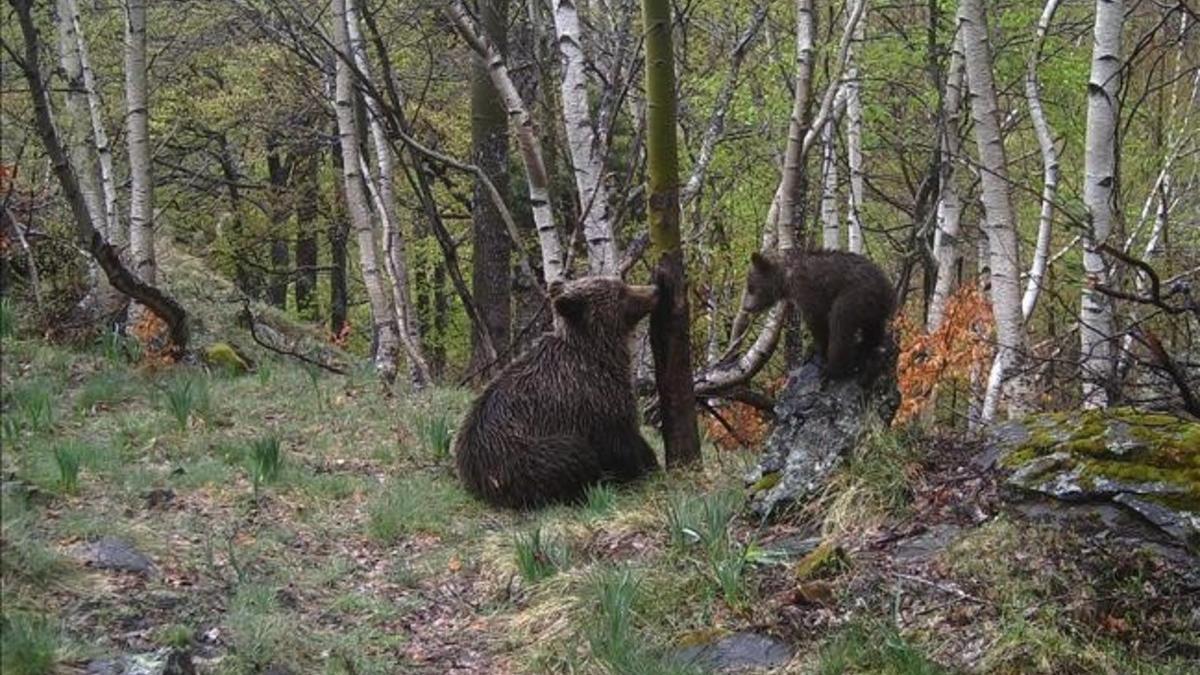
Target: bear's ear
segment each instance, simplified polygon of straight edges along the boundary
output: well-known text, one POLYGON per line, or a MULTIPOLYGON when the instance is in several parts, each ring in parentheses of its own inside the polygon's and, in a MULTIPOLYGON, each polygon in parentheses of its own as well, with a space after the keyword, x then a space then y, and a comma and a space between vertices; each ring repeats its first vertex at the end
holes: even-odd
POLYGON ((760 252, 756 251, 751 253, 751 264, 756 269, 764 271, 770 270, 772 266, 770 261, 763 255, 760 252))
POLYGON ((573 322, 578 321, 583 315, 586 305, 586 301, 578 295, 566 294, 560 294, 553 297, 553 303, 555 312, 567 320, 573 322))
POLYGON ((555 280, 548 283, 547 291, 550 298, 554 299, 560 297, 565 289, 566 285, 564 281, 560 280, 555 280))

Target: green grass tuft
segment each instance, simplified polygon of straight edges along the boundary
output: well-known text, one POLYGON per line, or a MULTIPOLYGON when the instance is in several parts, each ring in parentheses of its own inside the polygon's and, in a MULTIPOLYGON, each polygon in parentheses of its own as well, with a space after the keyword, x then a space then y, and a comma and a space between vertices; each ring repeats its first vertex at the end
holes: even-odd
POLYGON ((4 339, 12 337, 16 332, 16 313, 11 299, 7 297, 0 297, 0 339, 4 339))
POLYGON ((422 419, 418 424, 418 434, 426 450, 430 452, 435 460, 440 462, 449 458, 452 439, 452 431, 448 417, 444 414, 436 413, 422 419))
POLYGON ((917 648, 904 639, 893 626, 881 624, 851 624, 822 648, 816 671, 817 675, 840 675, 844 673, 870 673, 882 675, 936 675, 949 672, 928 658, 917 648))
POLYGON ((48 675, 55 672, 59 642, 58 630, 46 618, 22 613, 4 614, 0 621, 0 671, 7 675, 48 675))
POLYGON ((394 543, 404 536, 424 532, 442 535, 450 531, 455 521, 461 519, 458 512, 469 504, 469 498, 458 486, 429 476, 399 479, 384 488, 374 499, 369 508, 368 530, 372 537, 386 544, 394 543))
POLYGON ((586 514, 593 518, 599 518, 607 515, 613 511, 617 497, 616 491, 610 484, 595 484, 588 487, 585 491, 583 509, 586 514))
POLYGON ((79 483, 79 476, 83 458, 86 450, 72 443, 57 445, 53 451, 55 463, 58 469, 58 487, 64 494, 73 494, 77 492, 79 483))
POLYGON ((175 420, 180 431, 185 431, 192 414, 203 415, 208 411, 209 399, 207 382, 202 378, 189 375, 181 375, 169 381, 163 390, 163 402, 166 409, 175 420))
POLYGON ((273 483, 278 480, 282 466, 282 458, 280 440, 275 436, 267 436, 256 440, 252 442, 246 455, 254 491, 257 500, 262 484, 273 483))
POLYGON ((533 582, 552 576, 569 565, 569 550, 558 538, 543 536, 543 529, 539 526, 526 533, 519 533, 514 536, 514 545, 517 567, 522 576, 527 580, 533 582))

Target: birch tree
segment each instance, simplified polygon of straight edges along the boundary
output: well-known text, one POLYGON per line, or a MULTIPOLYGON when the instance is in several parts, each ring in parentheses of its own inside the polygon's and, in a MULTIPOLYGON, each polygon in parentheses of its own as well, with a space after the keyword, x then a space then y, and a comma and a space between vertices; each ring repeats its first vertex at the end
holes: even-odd
POLYGON ((965 57, 963 51, 962 36, 959 32, 953 41, 942 104, 939 139, 941 155, 940 195, 937 206, 933 253, 937 266, 935 286, 930 300, 926 328, 929 332, 935 331, 941 324, 947 301, 954 288, 959 264, 962 256, 960 245, 960 224, 962 201, 956 179, 956 169, 961 149, 960 115, 962 111, 965 57))
MULTIPOLYGON (((366 120, 370 130, 378 174, 372 177, 363 159, 364 175, 377 193, 377 212, 383 225, 384 254, 391 288, 398 335, 409 363, 412 383, 417 389, 432 382, 432 375, 421 346, 419 331, 414 315, 412 298, 408 282, 407 248, 396 207, 395 180, 395 157, 383 125, 383 114, 380 109, 380 102, 368 95, 363 97, 366 107, 366 120)), ((354 0, 345 0, 347 32, 355 64, 360 76, 376 91, 354 0)))
POLYGON ((563 115, 573 173, 579 196, 582 226, 588 253, 589 270, 592 275, 616 275, 619 256, 613 234, 608 193, 604 181, 604 158, 608 149, 593 132, 594 125, 589 104, 588 85, 579 18, 575 0, 555 0, 553 13, 557 40, 563 71, 560 79, 563 115))
POLYGON ((386 383, 395 380, 399 341, 398 333, 391 303, 384 289, 385 278, 380 267, 376 238, 363 181, 362 159, 359 151, 361 136, 354 105, 353 60, 348 29, 346 0, 331 0, 334 48, 337 52, 335 68, 335 106, 342 161, 342 173, 346 207, 358 244, 364 285, 368 296, 376 338, 375 369, 386 383))
POLYGON ((146 0, 125 0, 125 84, 128 157, 130 177, 130 251, 134 272, 140 280, 153 285, 156 279, 156 268, 153 211, 153 190, 149 130, 146 40, 146 0))
POLYGON ((1087 213, 1087 224, 1084 234, 1083 262, 1085 275, 1080 308, 1081 368, 1084 408, 1106 407, 1110 401, 1110 389, 1114 380, 1115 357, 1113 345, 1115 326, 1111 299, 1097 288, 1108 284, 1108 263, 1097 247, 1107 242, 1116 218, 1116 137, 1119 119, 1119 93, 1122 64, 1120 55, 1124 13, 1124 0, 1097 0, 1095 7, 1094 38, 1089 81, 1087 86, 1088 98, 1085 146, 1083 200, 1087 213))
POLYGON ((544 280, 548 283, 565 278, 565 257, 554 220, 549 191, 549 180, 537 126, 519 94, 502 55, 489 38, 479 28, 461 0, 454 0, 446 10, 447 16, 468 45, 483 59, 501 100, 505 106, 511 123, 514 128, 525 170, 530 202, 541 251, 544 280))
POLYGON ((864 194, 864 184, 862 142, 863 113, 860 95, 861 81, 858 68, 856 48, 861 48, 865 35, 865 15, 867 0, 860 0, 864 15, 859 17, 852 33, 851 47, 848 55, 847 72, 843 92, 846 110, 846 150, 849 173, 849 186, 847 220, 847 248, 850 252, 861 254, 863 250, 862 222, 861 218, 864 194))
POLYGON ((1043 159, 1043 181, 1038 230, 1034 254, 1022 302, 1022 314, 1026 321, 1031 317, 1039 296, 1048 266, 1055 203, 1059 178, 1059 160, 1054 138, 1041 102, 1040 85, 1037 72, 1043 45, 1049 25, 1058 7, 1060 0, 1048 0, 1038 21, 1034 47, 1028 64, 1025 82, 1025 92, 1031 120, 1043 159))
POLYGON ((108 223, 98 183, 98 171, 91 131, 91 123, 87 91, 84 78, 74 15, 77 13, 72 0, 57 0, 55 21, 58 30, 60 61, 66 80, 66 102, 67 118, 65 126, 64 141, 74 169, 79 188, 92 220, 101 236, 108 238, 108 223))
POLYGON ((1009 392, 1010 414, 1017 416, 1023 413, 1029 394, 1026 379, 1019 371, 1026 341, 1021 309, 1019 254, 1015 214, 1009 192, 1007 160, 1002 138, 986 16, 981 0, 961 0, 959 7, 959 28, 963 41, 966 74, 981 175, 982 202, 984 207, 989 253, 991 291, 997 336, 997 354, 990 374, 980 415, 982 422, 989 422, 994 418, 1005 382, 1010 381, 1009 392))
POLYGON ((822 159, 822 187, 820 205, 820 214, 822 225, 822 248, 829 250, 836 250, 840 248, 840 223, 838 211, 838 172, 836 152, 836 138, 834 121, 831 117, 823 126, 822 139, 823 154, 822 159))

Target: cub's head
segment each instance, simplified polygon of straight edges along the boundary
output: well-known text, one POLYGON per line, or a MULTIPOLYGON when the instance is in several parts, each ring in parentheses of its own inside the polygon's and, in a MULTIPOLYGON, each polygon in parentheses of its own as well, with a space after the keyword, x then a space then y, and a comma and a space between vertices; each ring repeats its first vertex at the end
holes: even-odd
POLYGON ((785 297, 783 266, 775 259, 755 252, 751 256, 751 264, 747 276, 746 287, 742 305, 744 310, 748 312, 760 312, 769 308, 785 297))
POLYGON ((549 291, 558 325, 562 326, 564 331, 596 337, 602 336, 623 337, 629 334, 641 319, 652 311, 658 300, 657 287, 628 285, 615 277, 588 277, 566 282, 554 282, 550 284, 549 291))

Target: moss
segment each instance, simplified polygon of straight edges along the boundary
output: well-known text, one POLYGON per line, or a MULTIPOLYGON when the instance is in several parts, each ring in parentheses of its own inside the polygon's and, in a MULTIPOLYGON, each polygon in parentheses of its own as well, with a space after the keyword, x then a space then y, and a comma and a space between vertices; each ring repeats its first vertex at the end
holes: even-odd
POLYGON ((1093 486, 1101 478, 1141 483, 1158 482, 1179 487, 1182 491, 1177 505, 1188 510, 1200 510, 1200 424, 1159 413, 1143 413, 1127 408, 1086 412, 1070 416, 1061 413, 1038 416, 1025 420, 1031 435, 1026 441, 1006 455, 1001 464, 1010 469, 1018 468, 1037 458, 1055 452, 1066 452, 1074 458, 1073 466, 1079 466, 1081 486, 1093 486), (1122 439, 1130 442, 1118 444, 1122 439))
POLYGON ((794 570, 794 574, 797 580, 805 580, 813 578, 823 571, 841 569, 848 565, 847 557, 843 549, 830 540, 826 540, 798 562, 794 570))
POLYGON ((248 364, 228 342, 218 342, 206 347, 204 357, 206 362, 211 366, 235 373, 245 373, 250 369, 248 364))
POLYGON ((781 474, 778 472, 772 472, 764 475, 750 487, 749 492, 755 494, 761 491, 769 490, 775 487, 781 480, 781 474))

